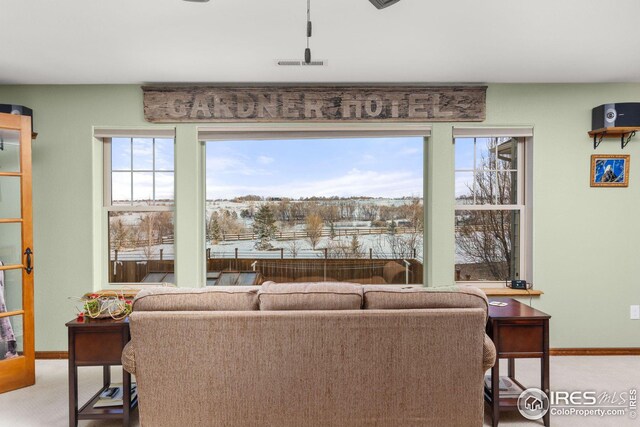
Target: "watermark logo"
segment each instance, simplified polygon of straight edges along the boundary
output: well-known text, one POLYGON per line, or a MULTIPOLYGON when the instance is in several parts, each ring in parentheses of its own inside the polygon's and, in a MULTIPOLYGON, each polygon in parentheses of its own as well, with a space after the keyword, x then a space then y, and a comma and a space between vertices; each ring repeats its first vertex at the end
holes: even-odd
POLYGON ((631 419, 638 419, 638 396, 636 388, 612 392, 607 391, 597 392, 592 390, 584 391, 577 390, 571 391, 551 391, 548 395, 538 388, 528 388, 521 393, 517 402, 518 411, 526 418, 530 420, 539 420, 549 412, 551 416, 580 416, 587 417, 591 416, 602 417, 627 415, 631 419))
POLYGON ((530 420, 537 420, 542 418, 546 414, 549 409, 549 399, 545 392, 536 388, 528 388, 520 394, 517 404, 519 412, 526 418, 530 420))

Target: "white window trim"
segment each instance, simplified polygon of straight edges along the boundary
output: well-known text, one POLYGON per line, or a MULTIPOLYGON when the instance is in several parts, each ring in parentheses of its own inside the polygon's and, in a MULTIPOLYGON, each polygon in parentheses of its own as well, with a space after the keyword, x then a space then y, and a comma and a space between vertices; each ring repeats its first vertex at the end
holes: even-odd
POLYGON ((499 137, 533 137, 533 126, 513 127, 483 127, 475 126, 471 127, 455 126, 452 131, 453 138, 469 138, 474 137, 478 138, 499 137))
MULTIPOLYGON (((463 205, 455 204, 454 211, 463 210, 516 210, 520 212, 520 264, 519 269, 521 273, 520 279, 525 280, 529 283, 533 283, 533 261, 532 257, 533 238, 532 217, 533 211, 532 184, 533 158, 533 127, 453 127, 453 144, 457 138, 517 137, 522 139, 518 144, 518 167, 517 171, 518 191, 518 205, 500 205, 496 204, 476 205, 463 205)), ((505 287, 505 281, 455 281, 459 284, 473 285, 482 288, 488 288, 505 287)), ((454 167, 454 174, 459 171, 454 167)))
MULTIPOLYGON (((173 139, 175 145, 176 135, 175 128, 145 128, 139 129, 94 127, 94 138, 101 146, 99 151, 102 155, 100 175, 102 179, 102 192, 99 223, 101 237, 98 248, 94 248, 94 254, 100 257, 100 277, 96 282, 108 286, 144 287, 150 285, 159 285, 160 283, 149 282, 144 284, 137 282, 115 283, 109 281, 109 235, 108 218, 109 212, 152 212, 165 211, 176 212, 175 193, 175 176, 176 172, 174 148, 174 167, 172 171, 174 175, 174 206, 133 206, 121 205, 115 206, 111 204, 111 139, 120 137, 125 138, 168 138, 173 139)), ((176 271, 177 255, 174 249, 174 275, 176 271)))
POLYGON ((255 123, 238 125, 222 124, 215 126, 208 126, 198 127, 198 141, 205 141, 247 139, 255 140, 266 139, 310 139, 333 138, 380 137, 389 136, 410 136, 431 137, 432 126, 420 123, 399 123, 395 124, 377 123, 352 123, 348 124, 340 123, 318 124, 302 123, 266 124, 255 123))

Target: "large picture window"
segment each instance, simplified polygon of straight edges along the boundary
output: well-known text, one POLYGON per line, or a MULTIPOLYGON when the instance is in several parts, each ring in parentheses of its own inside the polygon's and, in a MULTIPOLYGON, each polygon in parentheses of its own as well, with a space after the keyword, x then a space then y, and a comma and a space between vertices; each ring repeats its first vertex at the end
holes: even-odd
POLYGON ((523 278, 524 259, 522 255, 525 209, 524 138, 508 137, 495 137, 473 138, 460 137, 455 139, 455 213, 456 281, 495 282, 523 278))
POLYGON ((345 281, 360 283, 423 283, 423 137, 387 137, 383 138, 343 138, 206 141, 206 260, 208 285, 249 285, 271 280, 280 282, 345 281))
POLYGON ((166 282, 175 283, 174 270, 174 138, 128 137, 104 138, 105 177, 104 204, 108 227, 108 279, 110 283, 155 283, 166 282))

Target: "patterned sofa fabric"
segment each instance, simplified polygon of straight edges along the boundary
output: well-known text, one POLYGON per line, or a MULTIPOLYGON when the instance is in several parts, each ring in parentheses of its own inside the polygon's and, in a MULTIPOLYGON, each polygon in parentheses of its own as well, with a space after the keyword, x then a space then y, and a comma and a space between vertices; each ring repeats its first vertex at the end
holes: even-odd
POLYGON ((486 320, 488 310, 488 301, 486 295, 478 288, 466 286, 432 287, 396 285, 364 285, 363 289, 364 309, 424 309, 447 308, 476 308, 484 310, 486 320))
POLYGON ((268 311, 277 310, 356 310, 362 307, 363 299, 362 286, 355 284, 340 282, 281 283, 264 282, 258 294, 260 310, 268 311))
POLYGON ((142 427, 203 426, 239 427, 252 426, 304 427, 433 426, 466 427, 483 425, 483 374, 493 364, 496 349, 484 333, 486 318, 486 297, 478 290, 439 289, 426 291, 422 288, 362 286, 349 283, 264 283, 263 287, 186 289, 182 288, 155 288, 140 292, 134 302, 134 310, 130 318, 131 340, 125 348, 122 358, 124 368, 135 374, 138 385, 140 420, 142 427))
POLYGON ((142 290, 137 294, 133 302, 133 311, 235 311, 258 310, 258 292, 261 286, 233 286, 225 287, 190 288, 158 287, 153 287, 142 290))

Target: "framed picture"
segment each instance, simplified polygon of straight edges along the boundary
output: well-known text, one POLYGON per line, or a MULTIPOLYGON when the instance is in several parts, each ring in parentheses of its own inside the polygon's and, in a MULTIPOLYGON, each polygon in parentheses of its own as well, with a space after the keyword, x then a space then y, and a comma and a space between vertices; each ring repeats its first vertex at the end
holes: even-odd
POLYGON ((630 155, 591 155, 591 180, 590 178, 591 187, 627 187, 629 178, 629 167, 630 155))

